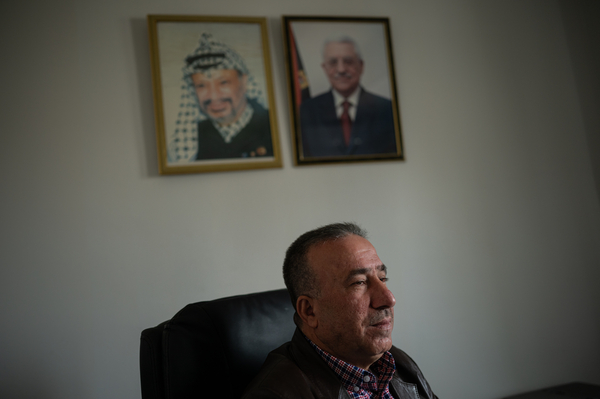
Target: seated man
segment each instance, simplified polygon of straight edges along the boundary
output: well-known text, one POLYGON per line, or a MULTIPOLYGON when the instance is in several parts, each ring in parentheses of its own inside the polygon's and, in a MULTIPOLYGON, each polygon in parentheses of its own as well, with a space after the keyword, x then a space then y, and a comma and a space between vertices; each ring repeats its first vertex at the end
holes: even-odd
POLYGON ((386 267, 379 258, 374 248, 366 238, 366 232, 354 224, 343 223, 328 225, 303 234, 287 250, 283 268, 285 282, 296 311, 294 318, 297 328, 292 340, 270 353, 260 372, 247 389, 243 398, 358 398, 437 399, 418 367, 408 355, 392 345, 392 338, 395 298, 386 286, 387 276, 386 267))

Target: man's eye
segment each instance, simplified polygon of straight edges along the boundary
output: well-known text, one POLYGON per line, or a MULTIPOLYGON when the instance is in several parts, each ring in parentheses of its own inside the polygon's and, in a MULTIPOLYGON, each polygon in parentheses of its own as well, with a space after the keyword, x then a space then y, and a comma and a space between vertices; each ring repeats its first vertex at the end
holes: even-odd
POLYGON ((348 66, 355 66, 353 65, 357 64, 357 60, 354 58, 344 58, 343 61, 344 64, 348 66))
POLYGON ((362 280, 358 281, 357 281, 353 284, 356 285, 362 285, 366 284, 366 281, 362 280))
POLYGON ((381 280, 379 281, 386 282, 388 281, 388 277, 383 277, 379 279, 381 280))

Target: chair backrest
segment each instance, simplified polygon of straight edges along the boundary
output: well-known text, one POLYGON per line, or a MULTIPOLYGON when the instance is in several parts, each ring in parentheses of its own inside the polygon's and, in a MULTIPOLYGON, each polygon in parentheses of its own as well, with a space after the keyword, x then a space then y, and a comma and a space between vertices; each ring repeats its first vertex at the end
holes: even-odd
POLYGON ((257 373, 269 352, 291 339, 295 328, 293 321, 293 310, 287 290, 282 289, 188 304, 170 320, 141 332, 140 367, 143 399, 181 399, 205 397, 239 398, 248 384, 257 373))

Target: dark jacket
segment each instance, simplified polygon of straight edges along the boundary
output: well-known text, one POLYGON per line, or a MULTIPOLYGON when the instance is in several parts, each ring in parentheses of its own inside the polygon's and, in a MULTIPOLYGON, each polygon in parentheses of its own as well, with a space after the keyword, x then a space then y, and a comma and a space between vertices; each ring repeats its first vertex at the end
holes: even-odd
POLYGON ((302 153, 304 157, 329 157, 355 155, 390 154, 397 154, 397 144, 392 104, 390 100, 373 94, 361 89, 351 132, 350 142, 347 147, 344 141, 340 119, 336 115, 333 93, 329 91, 302 103, 300 111, 300 132, 302 147, 302 153))
POLYGON ((234 137, 230 143, 226 143, 209 118, 198 123, 198 151, 196 156, 196 160, 239 158, 255 156, 258 149, 262 147, 265 151, 264 156, 273 156, 273 150, 270 127, 269 112, 254 100, 248 99, 254 111, 253 116, 245 127, 234 137))
MULTIPOLYGON (((310 345, 298 328, 291 341, 283 345, 269 354, 261 370, 245 391, 242 399, 276 399, 351 399, 349 395, 335 374, 310 345)), ((390 391, 396 399, 437 399, 418 367, 408 355, 396 347, 392 347, 390 351, 395 359, 396 367, 396 372, 390 384, 390 391)))

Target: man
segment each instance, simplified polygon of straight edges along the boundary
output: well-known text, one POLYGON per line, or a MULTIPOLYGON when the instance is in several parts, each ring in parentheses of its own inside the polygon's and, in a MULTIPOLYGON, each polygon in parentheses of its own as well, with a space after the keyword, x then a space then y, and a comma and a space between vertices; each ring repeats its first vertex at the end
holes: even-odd
POLYGON ((269 114, 256 98, 249 98, 248 87, 255 94, 254 85, 244 61, 234 50, 212 38, 211 34, 203 33, 198 48, 186 58, 183 70, 185 97, 190 100, 181 104, 183 108, 180 113, 170 154, 171 160, 175 162, 182 159, 197 160, 220 159, 265 156, 273 156, 269 114), (197 149, 191 156, 187 154, 193 147, 197 149))
POLYGON ((325 41, 322 67, 331 85, 331 90, 302 103, 300 109, 300 120, 302 151, 304 157, 329 157, 353 155, 384 154, 396 154, 397 148, 393 110, 391 101, 366 91, 360 85, 360 80, 364 67, 364 62, 356 42, 347 35, 325 41))
POLYGON ((325 226, 301 235, 287 250, 284 266, 284 279, 296 311, 294 318, 297 328, 292 340, 269 354, 260 372, 247 389, 243 399, 266 398, 358 398, 437 399, 414 361, 402 351, 392 345, 395 298, 387 287, 387 269, 366 237, 365 231, 351 222, 325 226))

